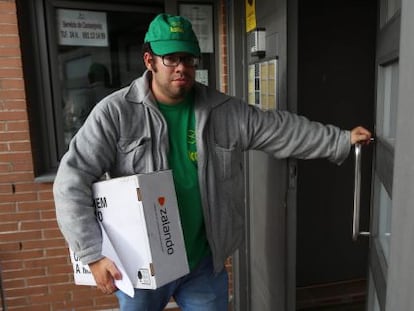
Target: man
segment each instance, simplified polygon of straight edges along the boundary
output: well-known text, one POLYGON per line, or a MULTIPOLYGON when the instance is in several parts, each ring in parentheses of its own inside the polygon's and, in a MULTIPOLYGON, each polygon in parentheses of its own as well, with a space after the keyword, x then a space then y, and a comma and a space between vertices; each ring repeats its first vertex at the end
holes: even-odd
POLYGON ((116 293, 122 310, 162 310, 172 296, 183 310, 227 310, 227 274, 223 267, 225 260, 237 249, 242 239, 243 221, 243 170, 242 153, 249 149, 262 150, 278 158, 293 157, 305 159, 323 157, 339 164, 347 157, 352 144, 369 141, 371 133, 360 126, 350 131, 343 131, 333 126, 325 126, 290 113, 280 111, 264 112, 237 99, 218 92, 195 82, 195 71, 200 53, 198 42, 189 21, 182 17, 160 14, 152 21, 145 38, 143 58, 147 71, 129 86, 108 96, 97 105, 72 141, 68 151, 62 159, 55 181, 54 190, 58 221, 65 238, 84 263, 89 265, 99 288, 105 293, 115 292, 114 280, 122 277, 113 262, 101 255, 101 235, 91 202, 91 184, 108 171, 112 177, 124 176, 167 169, 172 169, 191 274, 155 290, 136 290, 133 299, 118 291, 116 293))

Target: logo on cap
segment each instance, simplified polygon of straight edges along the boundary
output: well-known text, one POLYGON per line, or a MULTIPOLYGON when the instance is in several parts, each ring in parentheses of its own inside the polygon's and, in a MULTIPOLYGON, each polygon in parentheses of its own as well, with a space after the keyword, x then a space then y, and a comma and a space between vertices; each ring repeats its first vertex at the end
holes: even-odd
POLYGON ((171 22, 170 32, 175 33, 184 33, 184 30, 182 24, 179 22, 171 22))

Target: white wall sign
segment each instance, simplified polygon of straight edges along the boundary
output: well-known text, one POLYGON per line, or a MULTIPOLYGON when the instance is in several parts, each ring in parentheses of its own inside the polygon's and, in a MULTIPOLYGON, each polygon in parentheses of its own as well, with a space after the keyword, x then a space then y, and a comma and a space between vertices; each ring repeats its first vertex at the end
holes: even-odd
POLYGON ((212 5, 180 4, 179 9, 181 15, 187 17, 191 22, 195 33, 198 39, 200 47, 202 53, 214 53, 213 45, 214 47, 213 36, 213 11, 212 5))
POLYGON ((98 46, 103 47, 108 46, 108 37, 106 16, 106 12, 99 12, 75 10, 57 9, 56 12, 57 17, 58 41, 60 45, 93 46, 98 46))

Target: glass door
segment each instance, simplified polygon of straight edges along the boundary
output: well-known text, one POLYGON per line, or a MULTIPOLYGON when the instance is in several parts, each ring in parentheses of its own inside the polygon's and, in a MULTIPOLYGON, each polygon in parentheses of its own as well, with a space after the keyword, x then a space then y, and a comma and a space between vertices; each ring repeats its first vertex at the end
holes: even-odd
POLYGON ((390 254, 390 243, 392 231, 391 224, 391 216, 393 208, 393 184, 394 154, 396 138, 399 73, 399 44, 401 1, 397 0, 380 0, 380 17, 377 40, 376 62, 377 66, 376 99, 376 137, 374 163, 372 181, 372 204, 370 252, 369 267, 369 283, 367 311, 384 311, 386 306, 387 276, 390 254))

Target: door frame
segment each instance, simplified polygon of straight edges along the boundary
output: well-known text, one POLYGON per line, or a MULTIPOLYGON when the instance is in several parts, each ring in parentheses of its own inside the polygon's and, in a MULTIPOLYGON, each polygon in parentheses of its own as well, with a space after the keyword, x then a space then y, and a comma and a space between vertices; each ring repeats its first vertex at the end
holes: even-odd
MULTIPOLYGON (((247 58, 245 54, 246 46, 247 45, 244 34, 240 29, 245 29, 244 5, 235 5, 235 1, 231 1, 228 6, 227 19, 228 32, 227 39, 228 55, 233 55, 228 60, 228 93, 239 98, 247 98, 247 78, 244 72, 244 67, 239 65, 245 63, 247 58)), ((244 240, 238 251, 234 254, 232 259, 233 275, 233 310, 242 311, 250 311, 250 296, 251 292, 250 285, 250 272, 249 274, 250 260, 249 251, 250 231, 249 227, 250 219, 248 204, 246 203, 244 208, 245 226, 244 240)), ((249 202, 249 178, 248 169, 245 169, 244 186, 245 202, 249 202)), ((243 162, 245 168, 247 168, 249 160, 245 154, 243 162)))
POLYGON ((411 205, 414 200, 414 194, 412 190, 414 183, 414 165, 412 160, 414 156, 414 150, 412 140, 412 135, 414 131, 413 119, 414 113, 414 106, 411 101, 414 96, 412 84, 414 80, 414 68, 413 64, 414 44, 412 37, 414 33, 414 21, 412 17, 414 13, 414 2, 410 0, 402 0, 400 42, 399 101, 397 116, 397 141, 395 149, 394 183, 393 192, 393 199, 391 249, 389 262, 386 303, 386 310, 411 310, 414 304, 414 298, 412 294, 412 288, 414 288, 414 246, 412 242, 414 238, 414 232, 412 228, 412 221, 414 217, 414 210, 411 205))
MULTIPOLYGON (((394 69, 390 66, 397 63, 400 71, 401 67, 399 56, 401 10, 397 10, 389 20, 388 10, 386 5, 387 1, 379 1, 378 5, 379 15, 377 30, 376 63, 376 88, 375 121, 376 127, 375 131, 377 136, 376 139, 372 173, 370 242, 368 267, 369 273, 369 289, 367 305, 367 310, 376 309, 385 310, 387 286, 387 278, 389 263, 380 240, 383 237, 379 231, 382 230, 379 225, 380 215, 385 210, 381 210, 380 202, 381 190, 386 192, 391 201, 390 205, 395 206, 393 192, 395 157, 395 148, 388 139, 388 133, 383 133, 385 112, 383 107, 388 99, 385 96, 386 85, 384 84, 386 71, 394 69)), ((399 103, 395 103, 398 110, 399 103)), ((390 107, 393 107, 392 102, 390 102, 390 107)), ((396 209, 392 207, 391 212, 396 209)), ((395 137, 397 142, 399 137, 395 137)), ((398 120, 394 121, 398 124, 398 120)))
MULTIPOLYGON (((286 207, 286 240, 287 251, 286 258, 287 262, 286 281, 286 311, 296 311, 296 250, 297 228, 297 181, 298 161, 295 159, 288 159, 288 187, 286 207)), ((289 0, 287 3, 287 89, 287 110, 296 114, 298 110, 298 23, 298 0, 289 0)))

